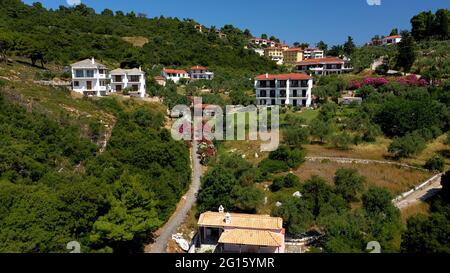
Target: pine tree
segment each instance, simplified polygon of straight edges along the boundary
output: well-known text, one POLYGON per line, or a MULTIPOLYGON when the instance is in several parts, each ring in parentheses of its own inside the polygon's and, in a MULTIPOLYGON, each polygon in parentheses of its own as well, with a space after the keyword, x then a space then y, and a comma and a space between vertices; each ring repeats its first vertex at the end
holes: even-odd
POLYGON ((409 72, 416 59, 415 45, 414 40, 410 33, 406 31, 402 32, 402 39, 400 43, 398 45, 397 62, 397 66, 398 68, 402 68, 405 72, 409 72))

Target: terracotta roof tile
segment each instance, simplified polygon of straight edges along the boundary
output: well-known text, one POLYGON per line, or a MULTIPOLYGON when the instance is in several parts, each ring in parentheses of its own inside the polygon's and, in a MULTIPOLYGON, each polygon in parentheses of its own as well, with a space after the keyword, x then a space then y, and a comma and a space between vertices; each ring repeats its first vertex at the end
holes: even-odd
POLYGON ((308 80, 312 78, 308 75, 303 73, 290 73, 288 74, 278 74, 276 75, 266 74, 259 75, 254 79, 259 80, 308 80))
POLYGON ((282 218, 276 217, 272 217, 268 215, 256 215, 250 214, 230 213, 231 222, 228 224, 225 223, 225 213, 215 212, 206 212, 201 214, 198 223, 199 226, 227 227, 244 228, 249 228, 271 230, 277 230, 282 229, 282 218))
POLYGON ((219 243, 227 244, 250 245, 256 246, 277 247, 281 247, 283 244, 283 235, 268 231, 262 230, 237 229, 231 229, 229 230, 225 230, 221 235, 219 239, 219 243))

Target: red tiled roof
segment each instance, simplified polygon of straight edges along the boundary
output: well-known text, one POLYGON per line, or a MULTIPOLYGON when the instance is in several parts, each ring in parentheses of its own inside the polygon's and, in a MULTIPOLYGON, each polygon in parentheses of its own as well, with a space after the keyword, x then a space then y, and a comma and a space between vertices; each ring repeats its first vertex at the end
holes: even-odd
POLYGON ((345 62, 341 59, 336 57, 325 57, 327 58, 323 58, 311 59, 305 60, 297 63, 297 65, 305 65, 322 64, 332 64, 339 63, 343 63, 345 62))
POLYGON ((285 51, 291 52, 295 52, 304 51, 300 48, 290 48, 285 51))
POLYGON ((383 39, 393 39, 402 38, 402 36, 400 35, 393 35, 391 36, 386 37, 383 39))
POLYGON ((179 74, 183 73, 186 74, 188 73, 184 70, 170 69, 164 69, 164 72, 169 73, 181 73, 179 74))
POLYGON ((312 78, 306 74, 302 73, 290 73, 288 74, 278 74, 276 75, 266 74, 259 75, 254 79, 259 80, 308 80, 312 78))
POLYGON ((190 70, 208 70, 208 68, 207 67, 196 65, 198 66, 191 67, 190 70))

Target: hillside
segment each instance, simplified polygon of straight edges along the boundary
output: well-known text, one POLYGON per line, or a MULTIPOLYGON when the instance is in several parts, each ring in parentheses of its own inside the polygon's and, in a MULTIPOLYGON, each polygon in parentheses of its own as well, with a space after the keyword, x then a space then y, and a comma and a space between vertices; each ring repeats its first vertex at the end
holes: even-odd
POLYGON ((75 98, 65 89, 38 85, 33 81, 33 76, 41 71, 18 60, 8 65, 0 64, 0 240, 0 252, 66 252, 66 244, 74 240, 80 242, 83 252, 140 252, 144 243, 149 240, 148 236, 168 218, 190 182, 189 152, 185 144, 173 141, 168 131, 163 129, 165 108, 159 105, 111 97, 98 100, 75 98))
POLYGON ((213 31, 209 33, 201 33, 195 29, 196 22, 190 19, 167 18, 163 17, 149 19, 130 13, 125 15, 121 11, 114 14, 110 10, 106 10, 99 14, 82 4, 72 8, 61 7, 56 10, 47 10, 39 4, 27 5, 18 0, 0 0, 0 39, 8 43, 11 54, 25 56, 35 51, 43 52, 48 61, 63 65, 67 65, 75 61, 93 56, 106 64, 124 67, 141 65, 145 68, 150 68, 155 65, 188 67, 196 64, 210 67, 217 72, 219 79, 223 75, 235 77, 246 75, 251 76, 258 72, 272 71, 277 69, 274 63, 261 57, 249 50, 244 49, 248 36, 242 31, 230 25, 224 26, 221 30, 227 37, 221 38, 213 31), (135 41, 140 40, 138 48, 126 41, 135 41))

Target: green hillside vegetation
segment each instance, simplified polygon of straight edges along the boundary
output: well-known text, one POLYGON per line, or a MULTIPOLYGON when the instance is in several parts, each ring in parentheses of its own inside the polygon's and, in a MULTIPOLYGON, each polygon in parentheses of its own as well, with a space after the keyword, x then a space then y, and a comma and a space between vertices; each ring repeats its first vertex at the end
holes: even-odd
POLYGON ((190 182, 189 151, 183 143, 174 141, 167 130, 163 129, 164 115, 160 108, 133 101, 122 101, 116 98, 109 98, 98 100, 74 99, 65 91, 48 87, 32 86, 25 79, 21 81, 1 80, 0 105, 1 134, 0 163, 0 252, 66 252, 66 243, 75 240, 81 243, 83 252, 139 252, 151 233, 167 220, 190 182), (105 122, 113 128, 106 150, 101 154, 99 141, 107 129, 102 126, 105 122), (35 102, 30 106, 29 101, 35 102))
POLYGON ((215 32, 201 33, 194 28, 196 22, 191 19, 166 18, 162 17, 149 19, 142 15, 137 15, 132 12, 125 14, 119 11, 114 14, 111 10, 105 10, 97 15, 94 10, 82 4, 72 8, 61 6, 55 10, 46 10, 40 3, 36 3, 31 6, 24 4, 18 0, 0 0, 0 41, 6 41, 9 53, 13 55, 27 55, 36 51, 42 52, 48 61, 63 65, 93 56, 108 65, 119 65, 123 67, 134 67, 141 66, 149 72, 155 74, 160 72, 150 69, 155 65, 170 67, 182 67, 187 68, 194 65, 201 65, 208 66, 215 72, 219 81, 230 78, 247 79, 257 73, 269 72, 278 69, 273 62, 259 56, 252 51, 244 49, 250 34, 242 31, 230 25, 226 25, 220 30, 227 36, 220 39, 215 32), (136 37, 149 40, 141 47, 136 47, 122 39, 131 39, 128 37, 136 37))

